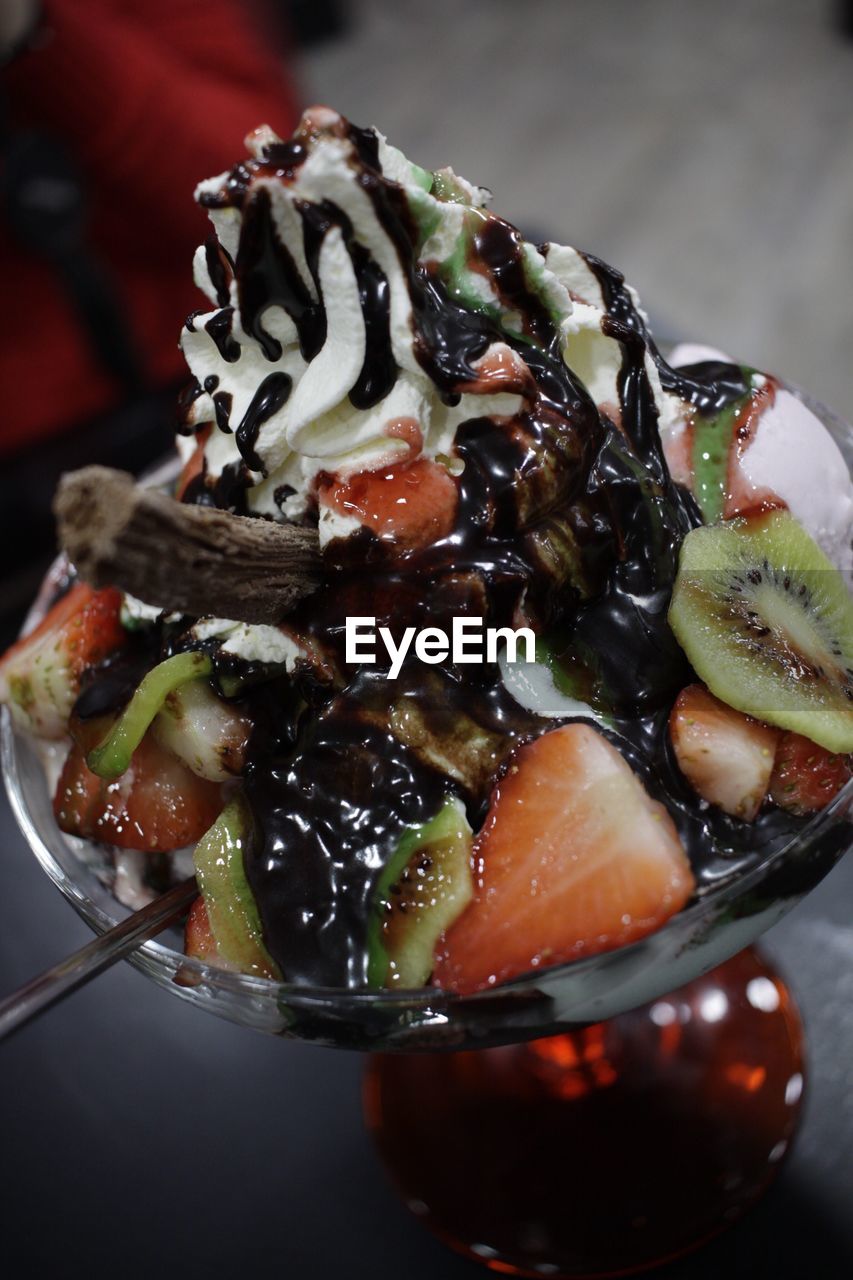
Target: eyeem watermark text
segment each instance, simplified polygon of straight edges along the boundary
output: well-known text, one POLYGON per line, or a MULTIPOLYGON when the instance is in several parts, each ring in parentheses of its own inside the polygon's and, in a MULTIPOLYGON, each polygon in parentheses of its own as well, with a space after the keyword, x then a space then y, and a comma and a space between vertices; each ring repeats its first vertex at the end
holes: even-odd
POLYGON ((347 617, 345 624, 345 660, 347 664, 376 664, 379 641, 383 645, 391 662, 386 678, 396 679, 408 654, 412 651, 419 660, 428 664, 437 664, 450 659, 454 664, 493 663, 497 661, 499 650, 505 647, 507 662, 514 663, 520 660, 530 662, 535 661, 535 637, 531 628, 485 627, 483 619, 460 616, 453 617, 451 633, 437 627, 427 627, 419 630, 412 626, 405 628, 398 644, 389 628, 382 626, 377 629, 375 616, 347 617), (519 647, 524 651, 519 660, 519 647))

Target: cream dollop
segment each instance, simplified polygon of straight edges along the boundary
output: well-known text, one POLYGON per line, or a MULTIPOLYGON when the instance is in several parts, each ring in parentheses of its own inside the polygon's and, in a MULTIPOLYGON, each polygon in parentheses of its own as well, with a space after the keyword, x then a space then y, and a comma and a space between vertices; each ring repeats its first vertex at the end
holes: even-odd
MULTIPOLYGON (((229 197, 231 175, 223 174, 201 183, 195 197, 209 208, 218 247, 212 262, 231 261, 227 306, 190 317, 180 341, 198 390, 186 417, 189 431, 209 427, 204 453, 208 482, 243 469, 248 511, 280 519, 297 519, 308 509, 320 472, 344 477, 411 457, 411 446, 390 430, 402 418, 418 423, 421 454, 451 460, 459 424, 486 415, 516 415, 523 399, 510 377, 498 386, 484 376, 479 387, 455 396, 441 393, 418 358, 413 318, 411 266, 395 241, 393 220, 381 215, 387 201, 412 227, 415 268, 439 272, 453 300, 496 319, 509 336, 520 331, 521 319, 507 308, 471 247, 486 219, 486 192, 446 169, 430 174, 411 163, 374 130, 375 162, 368 165, 341 117, 327 108, 312 108, 297 129, 298 153, 263 126, 246 140, 256 165, 243 166, 244 181, 238 198, 229 197), (285 251, 303 304, 323 310, 326 336, 318 350, 305 354, 297 323, 283 304, 267 305, 260 320, 268 340, 261 343, 245 317, 246 292, 236 283, 256 248, 258 197, 268 200, 272 253, 285 251), (355 386, 379 339, 362 296, 366 261, 381 283, 394 376, 385 394, 369 404, 353 404, 355 386), (290 391, 251 433, 246 427, 272 374, 290 391)), ((605 303, 596 276, 578 250, 553 244, 540 247, 522 243, 523 272, 564 341, 564 358, 600 408, 619 423, 620 342, 604 332, 605 303)), ((210 247, 201 247, 194 260, 195 281, 214 304, 222 298, 222 280, 212 278, 210 247)), ((485 369, 524 363, 504 343, 492 341, 479 359, 485 369)), ((355 530, 358 524, 329 516, 320 520, 321 543, 355 530)), ((673 414, 650 356, 646 365, 662 418, 673 414)))

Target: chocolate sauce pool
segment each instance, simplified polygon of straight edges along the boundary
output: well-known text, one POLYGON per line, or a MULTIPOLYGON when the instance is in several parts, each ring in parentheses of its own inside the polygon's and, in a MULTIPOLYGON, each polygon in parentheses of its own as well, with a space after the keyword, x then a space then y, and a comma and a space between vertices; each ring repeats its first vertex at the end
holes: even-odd
MULTIPOLYGON (((651 351, 664 387, 680 394, 701 416, 716 413, 748 390, 740 367, 709 362, 676 372, 659 356, 620 274, 590 255, 585 259, 601 285, 606 307, 605 331, 620 344, 619 423, 604 417, 562 358, 562 337, 542 298, 529 285, 520 233, 492 214, 479 214, 470 253, 520 327, 513 334, 451 297, 439 271, 416 262, 415 232, 402 191, 379 176, 375 134, 341 123, 358 154, 359 180, 399 257, 412 299, 415 356, 448 404, 480 386, 474 364, 494 341, 509 344, 524 360, 523 410, 511 419, 472 417, 457 432, 455 453, 462 462, 452 531, 426 550, 396 555, 368 530, 326 548, 326 585, 287 621, 313 644, 319 659, 285 684, 262 684, 246 695, 257 724, 244 783, 256 830, 245 868, 258 904, 268 949, 291 984, 358 987, 367 983, 367 933, 378 876, 406 827, 427 821, 450 791, 463 797, 474 829, 482 822, 494 781, 514 747, 564 722, 532 715, 511 699, 495 666, 424 666, 409 659, 395 682, 376 668, 345 668, 342 633, 346 616, 371 615, 398 635, 407 626, 445 626, 461 612, 480 616, 488 626, 509 626, 520 609, 560 652, 567 650, 604 689, 614 722, 607 734, 673 815, 701 888, 744 867, 797 828, 797 820, 775 811, 746 826, 713 809, 701 810, 670 755, 665 723, 676 694, 694 677, 666 622, 681 541, 701 519, 693 498, 672 482, 663 455, 645 354, 651 351)), ((275 231, 269 192, 250 186, 256 176, 291 179, 308 152, 298 140, 269 147, 264 158, 239 165, 206 204, 241 208, 244 228, 236 263, 207 250, 208 267, 221 304, 233 271, 241 321, 271 362, 280 358, 281 345, 264 324, 267 308, 281 305, 292 319, 306 360, 320 351, 328 328, 320 288, 314 300, 275 231)), ((308 267, 315 282, 323 238, 337 228, 352 258, 368 337, 364 365, 349 397, 355 408, 367 408, 388 394, 397 375, 390 338, 388 282, 356 240, 346 215, 329 202, 301 207, 308 267)), ((212 483, 200 475, 183 498, 244 511, 248 469, 262 470, 255 448, 258 429, 290 393, 290 378, 274 371, 262 383, 241 424, 230 423, 243 460, 212 483)), ((240 359, 231 306, 224 306, 205 326, 226 361, 240 359)), ((195 384, 185 395, 184 410, 203 390, 195 384)))

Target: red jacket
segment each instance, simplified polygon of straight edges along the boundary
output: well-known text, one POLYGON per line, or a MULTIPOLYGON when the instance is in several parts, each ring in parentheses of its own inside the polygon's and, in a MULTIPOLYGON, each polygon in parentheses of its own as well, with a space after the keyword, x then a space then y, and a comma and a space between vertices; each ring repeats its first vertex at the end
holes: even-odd
MULTIPOLYGON (((192 283, 192 253, 208 232, 207 218, 191 198, 196 182, 224 170, 243 156, 243 137, 264 121, 286 137, 296 122, 295 94, 276 55, 245 17, 245 5, 220 0, 45 0, 42 32, 32 47, 0 72, 0 90, 13 130, 36 129, 63 140, 82 174, 88 210, 87 243, 109 275, 130 325, 147 384, 160 387, 180 379, 185 368, 176 344, 185 314, 204 303, 192 283)), ((36 253, 21 246, 0 217, 0 279, 3 285, 3 336, 0 345, 0 451, 7 453, 89 418, 119 402, 122 391, 100 367, 76 312, 54 269, 36 253)))

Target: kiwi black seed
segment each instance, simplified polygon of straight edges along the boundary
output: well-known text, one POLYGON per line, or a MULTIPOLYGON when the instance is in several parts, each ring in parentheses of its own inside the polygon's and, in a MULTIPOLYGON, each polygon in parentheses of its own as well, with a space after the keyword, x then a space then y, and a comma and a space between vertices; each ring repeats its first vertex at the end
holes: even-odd
POLYGON ((684 539, 669 617, 674 632, 696 672, 716 696, 737 709, 773 725, 803 734, 832 752, 853 752, 853 600, 842 572, 835 568, 791 513, 779 510, 694 529, 684 539))

